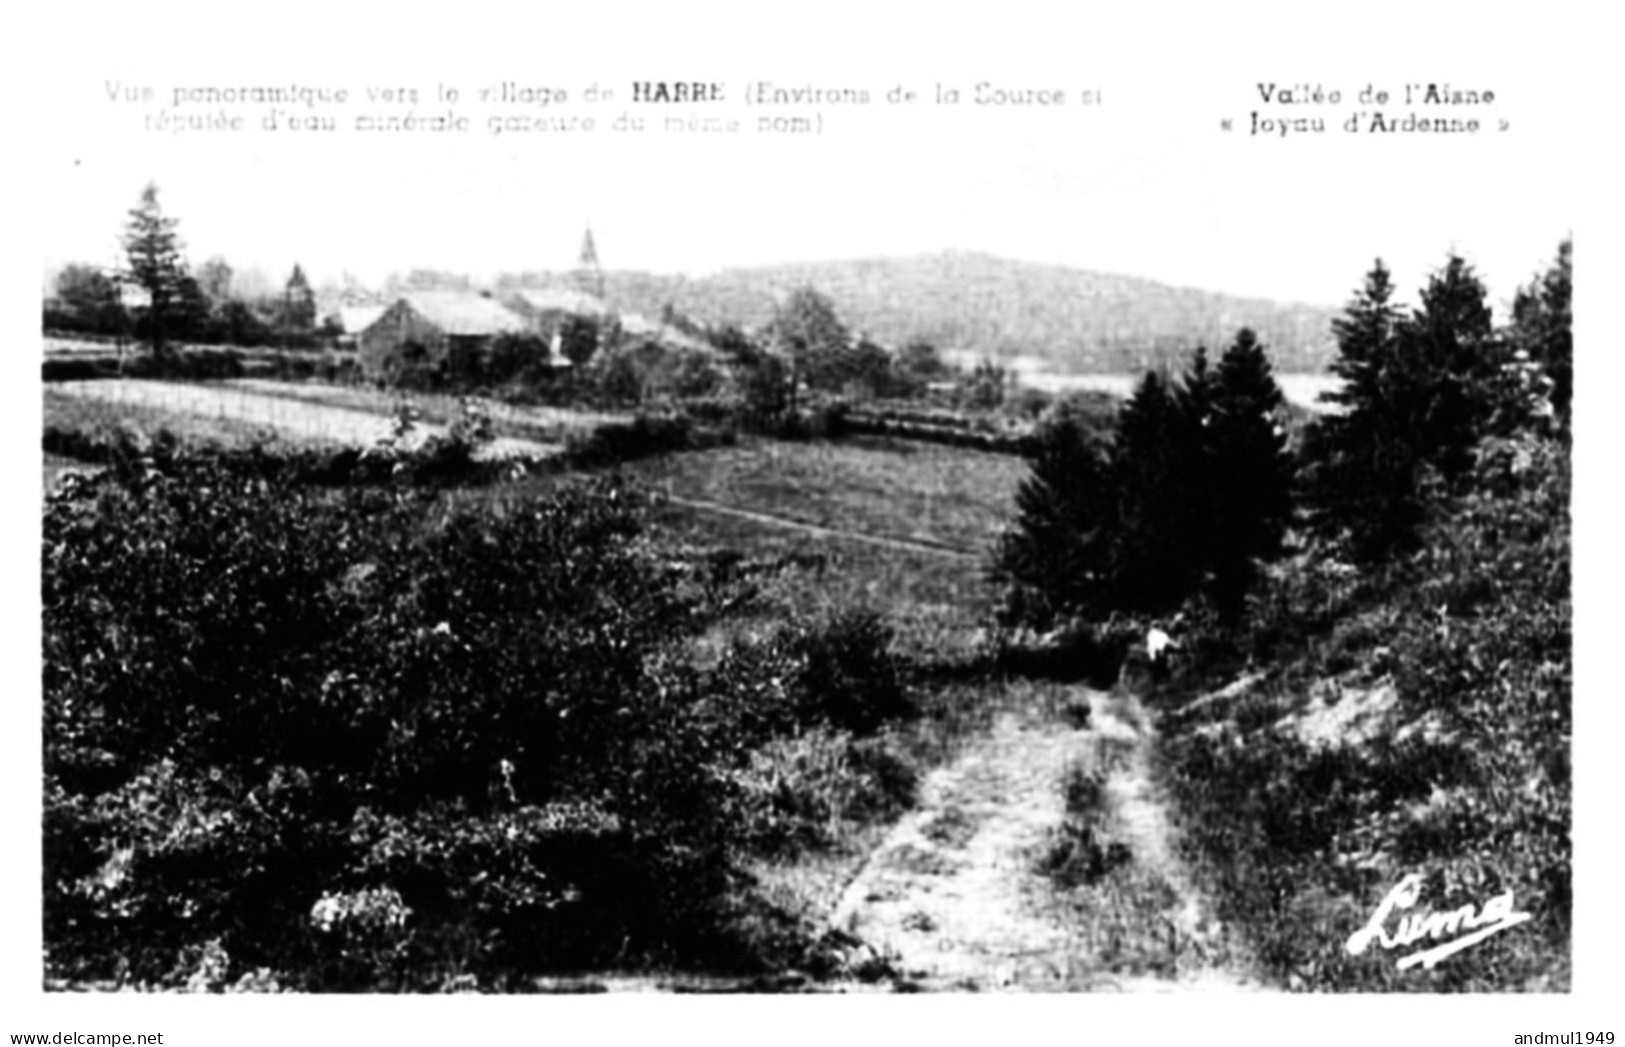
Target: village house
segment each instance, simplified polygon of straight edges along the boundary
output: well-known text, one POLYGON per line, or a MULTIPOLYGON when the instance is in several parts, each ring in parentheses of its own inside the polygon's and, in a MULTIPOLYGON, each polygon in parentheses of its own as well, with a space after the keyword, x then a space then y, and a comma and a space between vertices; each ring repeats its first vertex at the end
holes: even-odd
POLYGON ((385 378, 404 364, 435 366, 456 354, 485 352, 496 337, 503 334, 521 334, 533 331, 527 320, 499 302, 483 294, 461 291, 435 291, 408 294, 390 305, 357 335, 358 359, 364 375, 370 379, 385 378))
POLYGON ((339 307, 328 317, 338 328, 337 346, 342 350, 355 351, 358 347, 360 334, 378 320, 388 306, 381 304, 347 304, 339 307))
POLYGON ((566 322, 576 318, 583 318, 599 325, 600 334, 614 315, 613 311, 600 297, 568 287, 549 287, 537 289, 525 288, 512 291, 503 297, 503 304, 513 312, 525 318, 532 333, 540 337, 550 347, 550 357, 555 366, 568 366, 563 354, 562 335, 566 322))
POLYGON ((620 331, 623 340, 653 342, 667 348, 699 353, 714 358, 720 355, 710 343, 687 333, 673 324, 651 320, 639 314, 629 313, 619 317, 620 331))

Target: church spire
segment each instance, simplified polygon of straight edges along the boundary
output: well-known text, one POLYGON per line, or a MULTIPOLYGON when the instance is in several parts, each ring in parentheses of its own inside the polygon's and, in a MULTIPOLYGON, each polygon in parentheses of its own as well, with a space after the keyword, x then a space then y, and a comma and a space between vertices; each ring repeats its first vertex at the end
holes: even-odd
POLYGON ((582 283, 589 283, 594 292, 601 300, 604 296, 604 279, 593 234, 589 223, 585 229, 578 258, 578 276, 582 283))

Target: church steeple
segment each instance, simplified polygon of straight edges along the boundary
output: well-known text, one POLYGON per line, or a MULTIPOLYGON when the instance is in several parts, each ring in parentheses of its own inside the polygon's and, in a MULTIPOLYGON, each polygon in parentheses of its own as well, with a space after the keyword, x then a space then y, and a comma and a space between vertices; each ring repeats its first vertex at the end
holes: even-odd
POLYGON ((580 248, 577 270, 577 282, 600 299, 604 299, 604 279, 593 234, 589 223, 585 229, 580 248))

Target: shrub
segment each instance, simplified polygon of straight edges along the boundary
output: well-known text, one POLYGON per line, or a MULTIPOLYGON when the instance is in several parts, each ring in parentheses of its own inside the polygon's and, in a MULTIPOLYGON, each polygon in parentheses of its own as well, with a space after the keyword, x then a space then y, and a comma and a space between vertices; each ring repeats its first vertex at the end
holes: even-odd
POLYGON ((191 380, 231 379, 244 377, 243 355, 232 349, 207 349, 192 347, 181 352, 162 355, 144 353, 133 356, 126 364, 124 373, 130 378, 159 378, 191 380))
POLYGON ((855 739, 848 733, 821 728, 772 740, 753 752, 734 780, 739 792, 735 803, 736 839, 759 851, 783 855, 839 842, 844 826, 896 814, 911 802, 917 782, 911 766, 881 739, 855 739))
POLYGON ((95 358, 76 358, 48 357, 42 361, 41 376, 43 382, 89 380, 116 377, 118 364, 115 359, 105 357, 95 358))
POLYGON ((523 511, 438 510, 406 491, 316 491, 227 459, 146 453, 122 457, 101 478, 68 480, 47 505, 44 529, 46 966, 52 979, 170 987, 187 983, 207 953, 214 985, 267 968, 288 988, 430 988, 469 975, 495 987, 534 971, 603 961, 626 942, 632 957, 691 955, 718 934, 709 917, 724 884, 723 781, 703 760, 722 746, 706 740, 683 679, 656 680, 645 661, 670 638, 704 621, 641 542, 639 500, 611 483, 567 488, 523 511))
MULTIPOLYGON (((46 506, 42 581, 45 647, 45 929, 47 978, 54 984, 163 988, 337 990, 525 987, 534 975, 614 963, 749 968, 770 953, 813 956, 791 940, 814 932, 740 896, 732 865, 739 852, 828 846, 855 823, 892 814, 912 796, 914 772, 879 728, 911 710, 881 620, 861 612, 790 623, 702 668, 689 662, 685 640, 739 600, 738 582, 671 561, 648 541, 642 497, 612 481, 568 484, 528 504, 443 503, 408 487, 322 489, 306 484, 314 463, 265 452, 196 453, 165 439, 109 443, 101 476, 67 479, 46 506)), ((355 455, 345 477, 368 467, 355 455)))
POLYGON ((689 418, 683 415, 653 415, 640 413, 630 422, 611 422, 600 425, 585 434, 571 433, 566 442, 566 457, 573 465, 590 468, 613 465, 642 458, 714 444, 719 438, 716 433, 699 430, 689 418))
POLYGON ((801 723, 816 722, 860 735, 871 734, 886 722, 906 716, 913 710, 896 663, 888 649, 892 637, 889 626, 873 611, 858 609, 839 612, 823 627, 804 631, 792 641, 791 648, 799 663, 794 700, 801 723))

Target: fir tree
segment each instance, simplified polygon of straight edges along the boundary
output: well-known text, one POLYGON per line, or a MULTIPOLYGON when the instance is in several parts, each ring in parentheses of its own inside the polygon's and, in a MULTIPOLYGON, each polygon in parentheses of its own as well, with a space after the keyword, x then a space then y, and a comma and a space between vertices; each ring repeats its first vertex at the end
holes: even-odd
POLYGON ((1114 498, 1107 450, 1078 419, 1062 411, 1038 429, 1029 473, 1016 492, 1017 522, 1001 541, 993 577, 1006 585, 1006 619, 1042 628, 1069 615, 1091 616, 1112 604, 1109 546, 1114 532, 1114 498))
POLYGON ((146 291, 149 299, 145 314, 147 330, 155 357, 166 355, 169 335, 174 325, 181 296, 181 280, 186 274, 180 252, 175 220, 164 215, 158 201, 156 184, 149 183, 142 192, 140 204, 130 211, 123 241, 128 261, 130 280, 146 291))
POLYGON ((1572 280, 1572 240, 1565 239, 1559 246, 1557 258, 1548 270, 1518 292, 1513 305, 1510 339, 1514 350, 1521 352, 1529 362, 1543 371, 1549 384, 1549 403, 1560 432, 1567 432, 1571 420, 1573 389, 1572 280))
POLYGON ((282 304, 282 325, 285 332, 296 337, 309 335, 315 326, 317 308, 314 294, 301 267, 296 263, 285 286, 282 304))
POLYGON ((1213 385, 1211 423, 1208 427, 1209 482, 1204 489, 1209 536, 1210 591, 1221 616, 1232 621, 1239 617, 1245 596, 1257 577, 1259 563, 1278 556, 1293 510, 1293 468, 1279 416, 1284 400, 1263 348, 1252 330, 1243 328, 1221 360, 1213 385))
POLYGON ((1183 529, 1179 538, 1198 567, 1196 571, 1197 579, 1213 558, 1216 536, 1205 516, 1214 496, 1212 463, 1215 451, 1213 426, 1216 390, 1215 375, 1209 364, 1206 347, 1199 346, 1193 355, 1192 363, 1173 392, 1177 420, 1175 480, 1184 493, 1183 529))
POLYGON ((1155 613, 1173 608, 1197 587, 1202 569, 1202 551, 1192 537, 1197 533, 1200 504, 1189 482, 1194 456, 1188 437, 1190 431, 1166 376, 1153 370, 1145 375, 1119 417, 1113 459, 1114 486, 1117 492, 1118 515, 1113 558, 1114 587, 1123 608, 1155 613))
POLYGON ((1466 261, 1452 255, 1422 291, 1420 308, 1406 318, 1388 304, 1393 288, 1380 261, 1368 276, 1363 290, 1334 325, 1341 355, 1334 369, 1346 383, 1331 399, 1344 409, 1314 426, 1308 446, 1317 523, 1325 532, 1346 534, 1357 558, 1375 559, 1411 542, 1424 512, 1423 474, 1434 471, 1447 482, 1463 474, 1471 462, 1472 449, 1506 401, 1505 353, 1494 333, 1483 284, 1466 261))
MULTIPOLYGON (((1380 398, 1380 375, 1383 367, 1392 354, 1394 338, 1404 314, 1391 301, 1394 291, 1390 272, 1379 257, 1369 272, 1361 289, 1347 307, 1343 316, 1331 322, 1340 354, 1330 369, 1343 381, 1342 388, 1322 395, 1322 399, 1336 405, 1351 417, 1364 405, 1368 406, 1380 398)), ((1337 429, 1339 415, 1332 415, 1328 422, 1337 429)))
POLYGON ((1400 373, 1413 378, 1400 387, 1401 394, 1412 398, 1408 418, 1418 457, 1436 467, 1447 480, 1462 476, 1472 464, 1472 450, 1506 399, 1505 348, 1495 336, 1485 288, 1468 263, 1452 254, 1443 268, 1432 275, 1421 295, 1421 305, 1411 322, 1400 329, 1400 373))
POLYGON ((1312 522, 1327 537, 1346 536, 1351 550, 1359 559, 1375 558, 1404 541, 1421 518, 1416 489, 1417 460, 1412 441, 1403 438, 1399 404, 1402 329, 1406 322, 1403 312, 1391 302, 1395 290, 1388 270, 1379 257, 1342 316, 1332 322, 1340 353, 1331 370, 1343 380, 1341 388, 1322 397, 1335 405, 1335 412, 1321 417, 1309 430, 1306 442, 1312 522))

